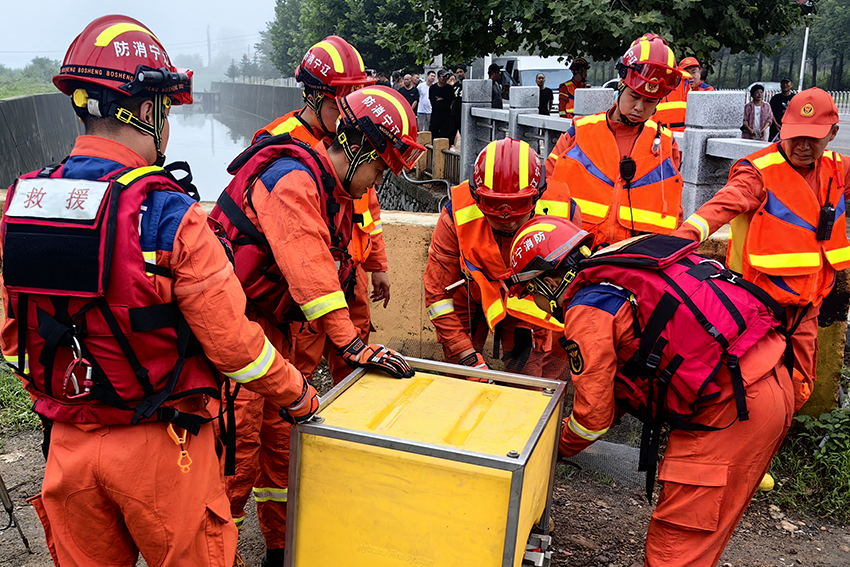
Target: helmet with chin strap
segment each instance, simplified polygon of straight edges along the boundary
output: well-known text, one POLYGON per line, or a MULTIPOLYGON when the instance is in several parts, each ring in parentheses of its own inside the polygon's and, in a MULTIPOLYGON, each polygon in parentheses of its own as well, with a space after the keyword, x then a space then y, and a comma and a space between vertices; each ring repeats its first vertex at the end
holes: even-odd
POLYGON ((579 261, 590 256, 594 237, 569 221, 560 217, 548 216, 536 216, 521 227, 512 241, 510 252, 510 267, 505 277, 509 296, 522 298, 537 293, 541 294, 549 301, 552 312, 556 312, 558 299, 572 282, 579 270, 578 265, 579 261), (553 289, 545 283, 543 276, 555 277, 559 269, 567 268, 557 286, 553 289))
POLYGON ((426 148, 417 142, 417 126, 416 117, 408 101, 397 91, 389 87, 378 85, 366 87, 337 100, 340 111, 340 119, 336 140, 341 146, 349 161, 348 171, 343 181, 344 187, 348 191, 357 168, 361 165, 381 158, 395 174, 399 176, 403 169, 412 169, 426 152, 426 148), (346 129, 359 131, 374 149, 366 151, 367 144, 362 143, 356 144, 347 138, 346 129), (355 152, 353 145, 359 146, 355 152))
POLYGON ((151 30, 133 18, 119 15, 102 16, 90 23, 69 47, 58 75, 53 78, 54 85, 63 93, 71 97, 77 116, 112 117, 153 137, 159 161, 164 159, 161 149, 161 137, 167 109, 172 105, 192 104, 192 70, 177 70, 172 64, 164 47, 151 30), (143 121, 121 105, 130 96, 150 96, 154 103, 153 124, 143 121))
POLYGON ((545 189, 545 177, 540 158, 527 142, 507 137, 501 140, 490 142, 479 154, 475 162, 469 181, 470 191, 478 206, 484 215, 498 222, 508 222, 520 219, 531 212, 545 189))
POLYGON ((623 84, 642 96, 655 99, 661 99, 677 88, 685 74, 676 65, 675 55, 664 39, 654 34, 645 34, 633 42, 631 46, 615 65, 623 84))

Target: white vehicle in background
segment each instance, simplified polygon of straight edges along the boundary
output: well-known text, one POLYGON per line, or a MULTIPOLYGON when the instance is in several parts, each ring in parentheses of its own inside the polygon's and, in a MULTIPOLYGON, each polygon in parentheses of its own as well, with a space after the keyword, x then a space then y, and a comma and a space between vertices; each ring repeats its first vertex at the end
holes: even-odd
POLYGON ((500 57, 492 57, 492 62, 498 64, 502 70, 502 83, 511 86, 536 86, 536 75, 542 72, 545 76, 545 86, 556 92, 560 84, 572 79, 572 72, 568 69, 569 61, 564 57, 560 62, 558 56, 547 57, 527 56, 502 56, 500 57))

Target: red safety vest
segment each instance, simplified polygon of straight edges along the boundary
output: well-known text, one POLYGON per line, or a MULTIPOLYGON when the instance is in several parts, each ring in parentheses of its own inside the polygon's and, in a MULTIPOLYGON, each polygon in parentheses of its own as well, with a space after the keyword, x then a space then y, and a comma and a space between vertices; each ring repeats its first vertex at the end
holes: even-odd
POLYGON ((321 213, 327 224, 331 237, 331 252, 338 265, 338 271, 343 292, 349 293, 354 288, 354 266, 348 250, 353 228, 351 207, 341 205, 335 196, 337 187, 331 164, 314 149, 287 133, 263 139, 244 150, 230 165, 227 171, 235 176, 220 196, 209 218, 220 224, 233 250, 235 272, 241 283, 249 303, 264 316, 277 325, 287 322, 305 319, 303 313, 292 297, 287 284, 272 254, 267 239, 250 220, 243 208, 247 191, 247 204, 251 207, 250 194, 254 182, 265 169, 281 158, 292 157, 307 167, 317 184, 320 193, 321 213))
MULTIPOLYGON (((360 265, 366 260, 371 252, 371 237, 378 229, 374 219, 371 214, 369 206, 372 199, 377 203, 377 196, 371 188, 365 195, 354 201, 354 224, 357 229, 353 232, 351 241, 349 245, 349 252, 355 265, 360 265)), ((277 119, 255 133, 252 143, 256 143, 259 137, 263 135, 276 136, 281 134, 288 133, 294 138, 314 147, 320 140, 315 137, 313 130, 300 119, 301 110, 295 110, 277 119)))
POLYGON ((764 289, 782 305, 805 305, 827 296, 835 281, 834 274, 827 278, 822 272, 826 266, 838 271, 850 267, 850 244, 846 236, 846 220, 844 194, 844 165, 840 155, 828 150, 823 155, 820 166, 819 193, 815 194, 809 184, 788 162, 779 150, 778 144, 773 144, 738 162, 746 161, 758 170, 763 180, 766 197, 761 206, 755 211, 738 217, 730 223, 732 228, 727 257, 727 265, 764 289), (817 231, 822 207, 829 205, 835 209, 833 228, 829 240, 817 240, 817 231))
POLYGON ((594 235, 594 244, 607 243, 611 223, 617 223, 625 229, 634 229, 635 233, 671 233, 680 225, 682 216, 681 198, 683 181, 672 160, 673 133, 662 128, 657 156, 651 151, 658 132, 658 125, 650 120, 644 124, 630 155, 636 161, 636 172, 629 190, 620 174, 620 157, 617 152, 617 142, 607 124, 606 112, 574 120, 575 143, 571 149, 559 157, 549 183, 567 184, 571 196, 579 205, 582 215, 582 228, 594 235), (612 211, 613 203, 619 203, 618 210, 612 211))
POLYGON ((63 179, 60 165, 22 176, 9 191, 2 223, 4 250, 4 287, 9 299, 7 316, 16 318, 19 331, 16 369, 28 389, 38 397, 33 410, 45 418, 61 422, 109 425, 133 424, 154 417, 197 431, 201 418, 193 424, 180 422, 197 416, 179 416, 173 408, 161 407, 164 402, 194 394, 219 395, 219 382, 175 302, 165 302, 156 292, 150 274, 172 276, 167 269, 155 263, 156 250, 143 250, 139 239, 140 209, 150 191, 183 191, 174 177, 160 167, 123 168, 98 181, 63 179), (70 398, 78 393, 66 376, 75 342, 79 344, 83 356, 91 365, 91 383, 85 383, 85 368, 76 371, 81 397, 70 398), (33 190, 46 195, 38 210, 31 206, 33 190))
MULTIPOLYGON (((564 326, 550 315, 539 309, 531 299, 504 298, 502 285, 498 278, 507 272, 507 267, 502 259, 499 247, 490 225, 472 197, 467 180, 451 190, 452 199, 447 207, 450 211, 456 228, 459 243, 461 268, 467 279, 475 282, 480 292, 480 299, 487 323, 491 331, 508 314, 514 317, 548 329, 562 331, 564 326)), ((557 187, 549 187, 537 203, 534 213, 571 218, 575 208, 570 206, 569 197, 560 193, 557 187)))

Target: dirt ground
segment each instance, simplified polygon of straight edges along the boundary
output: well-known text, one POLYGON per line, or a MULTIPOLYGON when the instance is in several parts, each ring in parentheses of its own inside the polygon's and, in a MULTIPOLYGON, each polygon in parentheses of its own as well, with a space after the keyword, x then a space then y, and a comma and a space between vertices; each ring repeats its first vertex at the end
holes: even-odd
MULTIPOLYGON (((643 565, 643 541, 652 510, 639 490, 611 484, 590 473, 581 471, 570 474, 560 471, 554 493, 554 545, 553 566, 630 567, 643 565)), ((850 566, 850 526, 841 525, 779 509, 771 504, 772 494, 766 493, 757 496, 732 539, 720 563, 721 567, 765 567, 801 565, 816 567, 850 566)), ((0 532, 0 567, 46 567, 52 565, 44 540, 44 534, 33 508, 24 500, 38 492, 45 464, 40 450, 41 433, 23 433, 7 439, 4 453, 0 455, 0 470, 16 506, 16 513, 35 553, 27 554, 15 528, 0 532)), ((264 547, 252 508, 248 513, 239 547, 248 567, 259 567, 264 547)))

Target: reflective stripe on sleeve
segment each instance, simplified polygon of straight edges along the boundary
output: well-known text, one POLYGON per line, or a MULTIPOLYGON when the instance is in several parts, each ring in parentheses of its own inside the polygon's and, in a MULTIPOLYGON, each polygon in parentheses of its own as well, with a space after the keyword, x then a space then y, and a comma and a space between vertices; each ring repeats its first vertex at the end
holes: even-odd
POLYGON ((237 529, 241 531, 242 528, 244 523, 245 517, 244 515, 240 517, 234 517, 233 519, 235 526, 236 524, 237 529))
POLYGON ((382 220, 378 220, 374 222, 374 226, 375 228, 369 234, 373 236, 379 234, 383 232, 382 224, 382 220))
MULTIPOLYGON (((3 355, 8 365, 13 366, 20 374, 19 360, 19 356, 3 355)), ((23 374, 29 374, 29 369, 28 356, 26 353, 24 356, 24 363, 23 374)))
POLYGON ((609 428, 597 431, 593 431, 586 428, 576 422, 574 416, 571 414, 568 420, 568 425, 571 431, 583 439, 590 441, 594 441, 598 439, 607 432, 609 428))
POLYGON ((346 308, 347 304, 343 291, 336 291, 311 301, 301 306, 301 309, 307 321, 312 321, 332 311, 340 309, 346 308))
POLYGON ((486 315, 488 322, 490 322, 492 328, 492 321, 493 321, 505 312, 505 307, 501 301, 495 301, 487 310, 486 315))
POLYGON ((253 495, 256 502, 275 502, 286 503, 287 499, 288 489, 284 488, 270 487, 253 487, 253 495))
POLYGON ((689 217, 685 221, 685 223, 690 224, 699 231, 700 237, 700 242, 701 242, 707 239, 709 235, 709 227, 707 221, 703 218, 695 213, 689 217))
POLYGON ((258 357, 252 362, 241 369, 234 372, 224 372, 225 375, 237 382, 242 383, 250 382, 266 375, 272 364, 276 355, 276 351, 269 341, 268 338, 264 337, 264 345, 262 350, 258 357))
POLYGON ((771 269, 817 267, 821 266, 821 258, 819 252, 812 252, 808 253, 793 253, 762 255, 750 254, 749 257, 750 262, 754 267, 771 269))
POLYGON ((438 301, 432 304, 427 306, 427 313, 431 321, 437 318, 454 312, 454 303, 452 298, 438 301))

